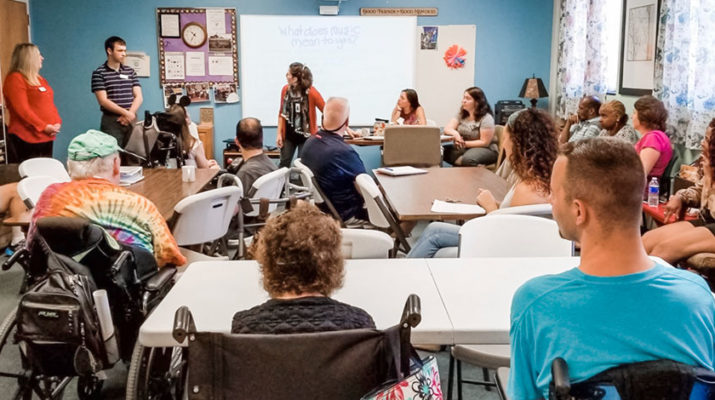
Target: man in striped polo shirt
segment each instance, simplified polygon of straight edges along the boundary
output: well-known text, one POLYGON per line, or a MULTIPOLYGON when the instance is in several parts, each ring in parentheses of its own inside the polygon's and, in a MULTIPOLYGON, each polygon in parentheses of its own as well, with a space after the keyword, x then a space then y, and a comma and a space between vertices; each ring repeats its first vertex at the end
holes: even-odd
POLYGON ((100 130, 116 138, 121 147, 125 146, 132 130, 132 126, 136 119, 136 114, 143 100, 141 88, 134 70, 123 64, 126 54, 126 42, 118 36, 112 36, 105 41, 105 49, 107 56, 107 61, 98 67, 92 74, 91 86, 103 114, 101 120, 100 130))

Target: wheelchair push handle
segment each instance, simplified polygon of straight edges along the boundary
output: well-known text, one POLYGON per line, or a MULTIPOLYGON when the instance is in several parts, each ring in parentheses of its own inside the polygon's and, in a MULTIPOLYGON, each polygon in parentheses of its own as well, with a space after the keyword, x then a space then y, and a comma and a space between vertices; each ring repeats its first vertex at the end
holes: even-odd
POLYGON ((551 369, 552 375, 553 390, 550 391, 552 394, 551 398, 557 400, 570 398, 570 393, 571 387, 568 366, 566 362, 563 358, 559 357, 553 361, 551 369))
POLYGON ((400 324, 404 326, 406 324, 413 328, 417 326, 421 321, 421 300, 419 296, 415 294, 410 294, 407 299, 403 312, 400 324))
POLYGON ((9 270, 12 266, 23 258, 28 254, 28 250, 24 247, 23 247, 14 252, 2 265, 2 270, 5 271, 9 270))
POLYGON ((189 334, 193 334, 196 333, 196 329, 192 314, 187 306, 181 306, 175 313, 174 323, 174 327, 172 333, 173 338, 179 343, 183 343, 189 334))

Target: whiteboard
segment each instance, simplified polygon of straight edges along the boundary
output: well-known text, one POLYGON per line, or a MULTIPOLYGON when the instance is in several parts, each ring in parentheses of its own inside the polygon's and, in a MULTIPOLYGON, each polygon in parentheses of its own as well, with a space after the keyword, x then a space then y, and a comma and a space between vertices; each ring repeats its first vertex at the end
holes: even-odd
MULTIPOLYGON (((443 25, 438 27, 437 50, 421 50, 419 40, 422 30, 422 26, 417 27, 416 59, 417 63, 416 78, 416 87, 421 105, 424 107, 426 118, 434 121, 443 128, 459 111, 464 90, 474 85, 476 25, 443 25), (445 51, 455 43, 466 50, 466 60, 463 68, 457 69, 449 69, 443 59, 445 51)), ((489 93, 486 97, 489 101, 489 93)))
POLYGON ((415 81, 416 17, 353 17, 240 15, 240 64, 243 116, 259 118, 265 126, 277 125, 281 89, 286 83, 285 75, 290 64, 297 61, 305 64, 311 69, 314 79, 314 87, 327 99, 332 96, 347 97, 351 106, 350 125, 372 125, 376 117, 388 119, 402 89, 414 87, 415 81))

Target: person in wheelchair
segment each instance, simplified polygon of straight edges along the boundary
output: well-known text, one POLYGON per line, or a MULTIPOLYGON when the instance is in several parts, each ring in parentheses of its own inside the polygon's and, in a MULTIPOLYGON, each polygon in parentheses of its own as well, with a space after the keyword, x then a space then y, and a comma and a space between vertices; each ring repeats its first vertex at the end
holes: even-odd
POLYGON ((708 286, 702 278, 690 272, 674 268, 662 260, 648 258, 640 237, 640 222, 642 195, 646 180, 641 162, 632 145, 614 138, 591 138, 564 145, 554 165, 551 180, 551 201, 554 217, 564 238, 581 244, 581 263, 578 267, 559 274, 534 278, 518 289, 513 298, 511 313, 511 365, 508 388, 511 399, 530 399, 549 398, 549 384, 552 380, 551 366, 554 359, 561 357, 568 363, 571 381, 580 382, 620 364, 666 359, 713 371, 715 359, 715 302, 708 286))
POLYGON ((28 236, 31 243, 37 220, 42 217, 55 216, 84 218, 102 227, 119 242, 125 245, 140 247, 152 253, 159 267, 171 264, 178 266, 185 264, 186 260, 180 251, 166 222, 153 203, 144 197, 119 186, 120 170, 119 146, 114 138, 98 130, 89 130, 71 140, 68 149, 68 169, 72 182, 53 184, 43 192, 34 209, 28 236))
POLYGON ((231 333, 260 334, 276 334, 307 333, 366 328, 376 328, 373 319, 365 310, 329 298, 330 294, 342 286, 344 275, 340 228, 336 221, 308 203, 299 202, 297 206, 278 216, 270 218, 260 233, 253 253, 261 268, 264 289, 269 293, 271 300, 247 310, 237 312, 233 318, 231 333))

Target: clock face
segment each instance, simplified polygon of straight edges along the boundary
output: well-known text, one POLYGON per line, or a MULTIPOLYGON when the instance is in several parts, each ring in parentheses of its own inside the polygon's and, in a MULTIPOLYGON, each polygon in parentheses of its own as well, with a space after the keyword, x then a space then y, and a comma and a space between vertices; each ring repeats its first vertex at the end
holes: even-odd
POLYGON ((205 43, 207 38, 207 34, 205 28, 197 23, 193 22, 184 26, 182 33, 182 38, 185 44, 190 47, 195 48, 201 47, 205 43))

